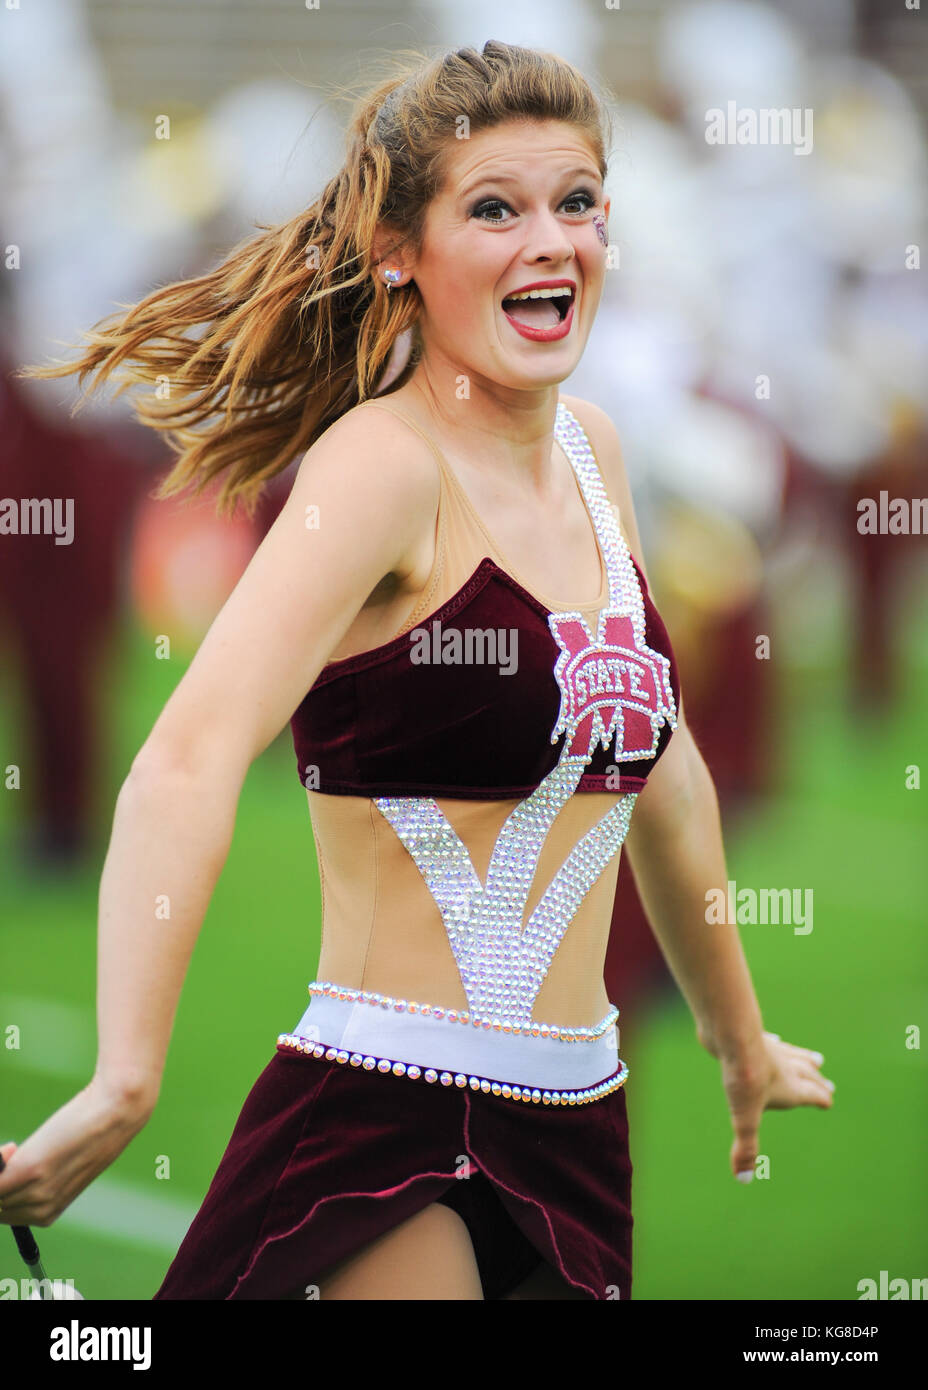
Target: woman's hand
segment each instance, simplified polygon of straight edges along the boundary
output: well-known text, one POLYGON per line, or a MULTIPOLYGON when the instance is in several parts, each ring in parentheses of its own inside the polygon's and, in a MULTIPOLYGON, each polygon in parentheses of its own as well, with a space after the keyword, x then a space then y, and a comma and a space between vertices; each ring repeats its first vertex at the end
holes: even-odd
POLYGON ((755 1060, 721 1058, 723 1084, 727 1098, 735 1136, 730 1153, 731 1170, 741 1181, 748 1182, 753 1176, 758 1150, 758 1130, 763 1111, 767 1109, 784 1109, 802 1105, 815 1105, 826 1109, 832 1107, 834 1083, 821 1075, 820 1067, 824 1060, 821 1054, 784 1042, 775 1034, 763 1032, 760 1052, 755 1060))
POLYGON ((70 1204, 116 1158, 148 1121, 152 1107, 149 1103, 127 1098, 120 1090, 105 1085, 96 1075, 91 1082, 20 1144, 10 1140, 0 1146, 6 1166, 0 1175, 0 1224, 50 1226, 70 1204))

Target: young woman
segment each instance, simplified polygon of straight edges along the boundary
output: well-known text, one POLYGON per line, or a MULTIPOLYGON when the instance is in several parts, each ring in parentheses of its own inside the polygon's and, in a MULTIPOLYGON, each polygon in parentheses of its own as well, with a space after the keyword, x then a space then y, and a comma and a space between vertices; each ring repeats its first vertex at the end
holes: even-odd
POLYGON ((137 408, 181 453, 161 495, 222 478, 222 505, 253 501, 265 481, 305 450, 289 499, 143 745, 120 792, 100 891, 98 1064, 91 1083, 20 1145, 6 1143, 2 1220, 48 1226, 144 1126, 155 1104, 184 973, 231 838, 239 792, 249 766, 289 720, 313 823, 323 897, 323 947, 308 1006, 253 1086, 201 1208, 155 1299, 477 1299, 630 1297, 632 1224, 624 1065, 602 970, 623 840, 654 930, 694 1017, 698 1040, 718 1061, 733 1121, 732 1174, 751 1176, 764 1109, 832 1104, 819 1055, 765 1032, 735 926, 706 923, 707 891, 727 884, 715 789, 686 726, 671 645, 651 599, 615 428, 601 409, 557 392, 584 350, 606 272, 605 110, 581 75, 554 56, 494 42, 427 60, 379 86, 354 112, 345 166, 306 213, 244 245, 213 273, 159 290, 95 338, 77 364, 32 373, 101 372, 132 361, 134 378, 171 387, 137 408), (411 360, 378 399, 393 344, 412 327, 411 360), (165 893, 172 903, 169 932, 153 910, 165 893))

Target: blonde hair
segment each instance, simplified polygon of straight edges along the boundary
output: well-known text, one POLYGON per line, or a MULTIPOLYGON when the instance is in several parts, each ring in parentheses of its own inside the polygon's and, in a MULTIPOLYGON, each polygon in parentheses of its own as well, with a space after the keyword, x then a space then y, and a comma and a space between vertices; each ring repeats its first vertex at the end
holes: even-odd
POLYGON ((264 484, 284 469, 342 414, 377 391, 396 340, 404 330, 413 329, 413 353, 392 390, 407 380, 422 351, 416 325, 422 301, 413 281, 391 292, 373 272, 373 244, 378 222, 419 248, 428 204, 442 186, 450 143, 461 129, 471 133, 511 120, 558 120, 584 132, 605 179, 608 106, 569 62, 546 52, 488 40, 481 51, 469 47, 431 57, 418 52, 391 62, 392 73, 356 101, 346 134, 347 152, 343 167, 308 208, 277 227, 257 224, 261 234, 239 244, 215 270, 157 289, 127 311, 102 320, 83 335, 89 342, 76 362, 20 368, 20 377, 63 377, 77 372, 80 385, 94 372, 93 390, 122 366, 120 393, 134 382, 169 382, 168 398, 146 395, 132 401, 139 422, 163 432, 177 460, 152 495, 162 499, 190 487, 197 493, 219 477, 217 512, 234 513, 238 500, 252 514, 264 484))

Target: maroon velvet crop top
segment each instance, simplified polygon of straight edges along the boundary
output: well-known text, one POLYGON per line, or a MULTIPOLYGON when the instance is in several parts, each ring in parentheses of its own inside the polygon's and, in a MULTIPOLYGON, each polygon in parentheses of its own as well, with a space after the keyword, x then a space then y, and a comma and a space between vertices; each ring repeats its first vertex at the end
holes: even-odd
MULTIPOLYGON (((609 582, 609 592, 594 632, 581 611, 553 612, 486 554, 459 589, 411 628, 372 650, 327 663, 290 719, 300 781, 321 793, 370 796, 438 796, 480 800, 528 797, 565 754, 585 757, 577 792, 640 791, 675 729, 680 684, 668 633, 652 601, 645 578, 625 542, 586 435, 563 402, 557 408, 555 436, 570 461, 595 529, 609 582), (473 636, 516 632, 517 659, 510 670, 473 636)), ((458 483, 453 492, 470 507, 458 483)))

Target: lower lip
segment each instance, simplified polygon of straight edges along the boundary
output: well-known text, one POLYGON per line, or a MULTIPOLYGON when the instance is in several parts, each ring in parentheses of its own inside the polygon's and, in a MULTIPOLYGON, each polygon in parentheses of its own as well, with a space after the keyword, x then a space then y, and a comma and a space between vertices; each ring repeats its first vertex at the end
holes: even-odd
POLYGON ((541 342, 557 341, 563 338, 569 333, 572 322, 575 300, 572 300, 567 314, 562 322, 555 326, 545 329, 536 328, 519 322, 504 310, 504 315, 508 321, 519 334, 525 338, 541 342))

